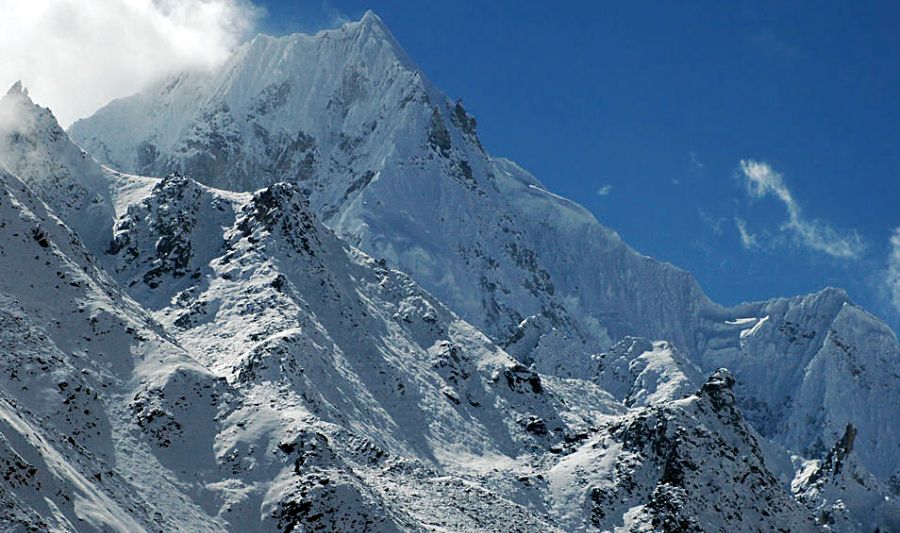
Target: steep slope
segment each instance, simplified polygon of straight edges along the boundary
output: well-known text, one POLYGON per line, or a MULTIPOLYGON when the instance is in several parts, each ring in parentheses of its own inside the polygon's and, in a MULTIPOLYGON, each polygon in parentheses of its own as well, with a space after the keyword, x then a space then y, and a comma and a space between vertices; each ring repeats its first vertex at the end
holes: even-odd
POLYGON ((311 206, 323 222, 356 246, 415 276, 416 280, 462 316, 501 343, 515 335, 524 319, 546 323, 536 341, 519 357, 537 361, 539 368, 575 374, 591 365, 586 354, 629 333, 681 342, 690 339, 690 318, 683 309, 705 299, 688 274, 637 255, 581 208, 546 192, 540 183, 510 163, 492 159, 478 141, 475 119, 431 85, 400 48, 380 19, 370 12, 359 22, 313 36, 295 35, 278 39, 261 35, 240 49, 230 62, 214 73, 186 73, 136 96, 112 103, 92 118, 72 125, 71 134, 97 157, 118 170, 155 175, 178 171, 220 188, 247 192, 283 180, 296 182, 309 194, 311 206), (628 302, 645 302, 654 294, 671 294, 673 306, 643 305, 639 309, 628 302))
MULTIPOLYGON (((404 377, 409 393, 394 392, 394 408, 405 408, 398 422, 380 434, 366 419, 382 422, 379 402, 365 395, 366 385, 314 373, 351 373, 332 358, 316 367, 316 358, 332 355, 328 347, 306 356, 290 349, 293 343, 306 338, 295 331, 256 345, 250 354, 219 344, 221 361, 234 353, 234 386, 195 362, 97 266, 75 236, 15 177, 0 171, 0 462, 2 466, 0 523, 15 530, 93 531, 98 530, 283 531, 303 529, 388 531, 448 527, 458 530, 553 530, 553 525, 528 504, 540 494, 520 491, 514 476, 519 454, 538 453, 565 436, 564 428, 584 423, 578 412, 590 418, 621 409, 596 389, 566 422, 555 412, 562 407, 535 374, 513 362, 476 331, 437 308, 434 325, 428 322, 427 296, 401 277, 382 271, 377 279, 398 283, 385 289, 408 295, 396 321, 411 320, 409 330, 432 336, 432 327, 448 327, 447 338, 460 344, 437 342, 415 360, 395 361, 373 350, 357 361, 357 378, 373 380, 393 364, 417 373, 404 377), (344 427, 323 421, 310 410, 332 385, 355 387, 326 399, 348 408, 344 427), (503 470, 485 468, 465 476, 440 468, 440 463, 466 462, 465 449, 483 459, 507 457, 503 470), (483 403, 483 435, 469 427, 479 398, 483 403), (415 428, 425 433, 419 443, 434 454, 411 450, 415 428), (304 382, 304 371, 297 363, 307 364, 315 382, 304 382), (281 354, 287 368, 268 370, 281 354), (416 304, 425 306, 426 318, 419 322, 416 304), (318 394, 301 386, 322 383, 318 394), (434 457, 444 444, 446 457, 434 457), (458 412, 459 397, 468 401, 458 412)), ((254 257, 250 240, 308 217, 293 187, 259 194, 241 219, 249 233, 233 244, 251 256, 234 258, 248 265, 254 257), (266 202, 277 197, 279 203, 266 210, 266 202)), ((304 240, 278 233, 292 254, 304 249, 304 240)), ((338 409, 315 408, 325 416, 341 418, 338 409)), ((372 260, 365 259, 353 272, 362 275, 372 260)), ((251 297, 241 303, 263 304, 251 297)), ((221 335, 236 333, 225 326, 221 335)), ((333 286, 329 294, 344 294, 333 286)))
MULTIPOLYGON (((371 501, 391 511, 392 524, 400 528, 511 531, 606 528, 615 522, 599 518, 620 511, 582 480, 564 477, 574 462, 582 475, 603 476, 610 461, 627 464, 604 490, 628 490, 632 505, 646 509, 639 519, 629 514, 629 525, 715 524, 734 529, 751 513, 754 527, 812 529, 812 519, 768 470, 731 397, 732 377, 719 373, 700 392, 679 403, 668 399, 688 390, 684 373, 669 371, 681 357, 659 342, 634 356, 646 365, 637 382, 656 392, 640 399, 646 410, 629 412, 590 382, 543 377, 517 363, 404 276, 348 246, 317 222, 297 186, 279 183, 250 195, 221 192, 175 174, 159 181, 147 198, 131 206, 118 222, 111 261, 115 273, 191 351, 255 404, 323 419, 331 431, 278 446, 288 457, 318 441, 295 465, 308 479, 281 493, 266 492, 262 505, 285 524, 312 525, 333 519, 343 496, 308 491, 335 475, 317 469, 320 456, 344 461, 371 501), (660 410, 674 430, 658 437, 669 443, 628 451, 593 445, 601 439, 648 439, 654 422, 620 433, 619 429, 660 410), (694 468, 704 465, 701 481, 678 486, 672 474, 645 475, 660 468, 671 470, 685 447, 694 468), (717 486, 732 499, 715 510, 701 504, 709 497, 696 487, 717 486), (675 514, 663 505, 672 490, 691 505, 675 514), (590 506, 577 503, 583 489, 594 496, 590 506), (593 465, 581 462, 587 452, 597 460, 593 465), (666 445, 679 452, 662 452, 666 445)), ((230 506, 249 506, 258 487, 244 480, 230 479, 230 506)), ((256 432, 252 425, 267 425, 249 418, 245 431, 256 432)), ((226 441, 221 447, 244 451, 226 441)))
POLYGON ((647 406, 665 401, 680 399, 696 391, 702 381, 700 371, 676 349, 666 342, 651 342, 645 339, 626 337, 608 351, 594 357, 597 365, 594 381, 605 390, 629 407, 647 406))
POLYGON ((550 193, 537 179, 510 161, 489 156, 478 139, 475 119, 430 84, 375 15, 368 12, 361 21, 317 34, 276 38, 260 36, 243 46, 225 66, 212 73, 185 73, 133 97, 117 101, 70 128, 72 136, 101 160, 124 171, 157 174, 186 171, 215 187, 247 192, 283 180, 297 183, 322 221, 350 243, 405 272, 461 316, 526 364, 534 362, 538 370, 563 376, 589 376, 596 371, 591 355, 607 351, 624 336, 667 340, 705 373, 726 366, 738 376, 737 398, 760 433, 803 454, 817 456, 853 422, 865 439, 856 446, 861 461, 882 480, 900 475, 900 438, 893 422, 900 418, 897 381, 900 348, 887 326, 852 305, 844 293, 830 290, 816 295, 724 308, 709 301, 688 273, 636 253, 579 205, 550 193))
POLYGON ((614 422, 552 468, 548 475, 550 490, 557 504, 555 510, 570 531, 579 531, 594 528, 605 531, 816 531, 811 514, 786 494, 781 484, 768 469, 755 432, 745 423, 735 404, 732 389, 735 380, 725 369, 714 373, 699 391, 683 399, 670 401, 635 410, 614 422))
POLYGON ((318 222, 298 185, 278 183, 251 194, 218 191, 176 174, 161 180, 106 174, 129 186, 113 196, 121 215, 100 262, 153 316, 120 290, 74 236, 19 179, 4 173, 0 212, 3 379, 0 388, 0 458, 5 466, 3 519, 25 528, 72 530, 400 530, 513 531, 667 527, 740 529, 751 516, 755 527, 804 529, 813 522, 769 471, 731 396, 732 377, 719 372, 696 394, 681 400, 698 372, 670 345, 634 339, 594 361, 593 376, 608 387, 633 381, 622 400, 643 407, 631 411, 589 381, 545 377, 519 363, 402 274, 346 244, 318 222), (731 505, 708 509, 706 487, 715 487, 731 505), (611 474, 608 464, 625 465, 611 474))
POLYGON ((731 369, 742 379, 737 389, 740 405, 755 428, 762 434, 807 457, 820 457, 826 452, 830 443, 839 440, 848 424, 853 424, 861 432, 855 446, 861 462, 879 478, 886 481, 900 473, 900 448, 895 420, 900 419, 900 347, 894 334, 887 325, 853 304, 843 290, 827 289, 812 295, 744 305, 730 311, 729 320, 710 321, 705 348, 700 357, 701 368, 720 364, 731 369))
POLYGON ((168 339, 159 326, 114 284, 96 265, 74 235, 17 178, 0 169, 0 363, 0 461, 4 464, 2 521, 17 530, 97 530, 138 531, 175 526, 174 516, 181 516, 178 523, 199 531, 217 529, 217 525, 171 483, 129 406, 133 399, 177 374, 193 376, 197 383, 209 387, 217 381, 168 339))
POLYGON ((108 243, 112 222, 115 215, 112 203, 109 179, 100 166, 85 152, 73 143, 57 122, 51 111, 34 104, 21 84, 17 82, 0 101, 0 163, 22 180, 67 223, 92 250, 101 247, 108 243))
POLYGON ((798 499, 814 512, 819 523, 834 531, 900 531, 900 500, 882 485, 859 463, 853 451, 857 431, 852 425, 848 425, 844 434, 821 461, 811 461, 805 465, 792 484, 792 489, 798 499))
POLYGON ((76 238, 17 178, 3 173, 4 196, 0 205, 4 382, 0 388, 0 456, 5 466, 3 520, 22 528, 73 530, 378 530, 554 530, 561 527, 545 475, 548 469, 604 424, 623 413, 625 408, 590 383, 544 378, 516 362, 403 275, 345 245, 316 221, 297 186, 280 183, 251 195, 218 192, 176 175, 163 180, 119 176, 135 185, 117 198, 148 196, 124 210, 102 262, 176 335, 171 336, 110 280, 76 238), (179 345, 187 347, 205 366, 188 357, 179 345))
MULTIPOLYGON (((444 463, 466 463, 466 457, 483 454, 516 456, 532 449, 542 449, 594 423, 589 419, 564 421, 559 412, 570 412, 542 385, 539 375, 521 366, 407 278, 345 244, 317 222, 296 185, 277 184, 247 196, 221 192, 173 174, 158 183, 148 198, 132 206, 117 224, 111 262, 114 275, 166 325, 199 360, 237 386, 268 396, 273 389, 320 417, 374 438, 383 448, 444 463)), ((611 415, 622 410, 613 399, 596 389, 596 404, 611 415)))

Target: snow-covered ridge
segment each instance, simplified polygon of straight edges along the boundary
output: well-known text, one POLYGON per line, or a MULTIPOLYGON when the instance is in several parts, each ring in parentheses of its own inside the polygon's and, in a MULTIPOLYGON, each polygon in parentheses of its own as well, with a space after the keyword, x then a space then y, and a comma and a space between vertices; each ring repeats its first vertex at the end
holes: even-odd
POLYGON ((109 183, 99 165, 85 152, 75 144, 58 124, 51 111, 34 104, 20 83, 16 83, 0 101, 0 164, 25 182, 31 188, 93 248, 107 241, 114 213, 110 198, 109 183))
POLYGON ((821 460, 810 461, 801 468, 791 487, 798 500, 815 512, 817 521, 835 531, 894 531, 900 529, 900 504, 897 500, 897 495, 890 492, 860 465, 853 450, 857 432, 853 425, 848 425, 843 435, 833 446, 827 455, 821 460))
POLYGON ((853 306, 844 292, 827 290, 820 294, 723 308, 708 300, 689 273, 638 254, 578 204, 556 197, 516 163, 488 155, 478 139, 476 121, 459 102, 451 101, 426 79, 374 13, 360 21, 310 36, 260 37, 245 45, 225 66, 211 74, 185 73, 133 97, 117 101, 70 128, 73 137, 106 164, 123 171, 163 175, 179 170, 215 187, 249 192, 283 180, 296 183, 309 198, 311 210, 343 239, 408 274, 441 301, 519 359, 559 376, 586 376, 595 371, 591 355, 606 352, 625 336, 666 340, 704 373, 727 365, 738 378, 737 398, 760 433, 804 455, 821 455, 850 422, 861 432, 857 450, 860 460, 883 480, 899 474, 900 450, 886 443, 900 441, 891 421, 900 419, 896 370, 900 357, 897 341, 884 324, 853 306), (753 325, 727 323, 753 317, 753 325))
POLYGON ((71 128, 72 135, 110 166, 124 171, 160 175, 177 171, 219 188, 248 191, 285 179, 300 184, 320 218, 345 239, 407 272, 463 316, 499 341, 505 341, 525 318, 542 314, 555 327, 526 359, 538 361, 547 369, 576 372, 587 365, 594 346, 607 347, 626 332, 683 343, 690 320, 658 305, 635 309, 627 302, 644 302, 639 292, 669 292, 674 299, 704 300, 688 274, 651 261, 633 252, 580 206, 555 196, 513 163, 486 155, 478 139, 476 121, 459 102, 449 101, 409 60, 377 16, 369 13, 362 21, 312 36, 260 37, 245 45, 229 63, 213 74, 184 74, 134 97, 118 101, 71 128), (638 283, 623 282, 616 273, 625 266, 639 270, 658 270, 638 283), (571 353, 561 361, 539 359, 562 350, 571 353), (588 249, 570 249, 565 243, 587 242, 588 249), (557 255, 548 251, 559 243, 567 248, 557 255))
POLYGON ((588 524, 578 521, 568 524, 570 530, 629 531, 756 531, 769 529, 785 531, 816 531, 812 515, 796 501, 786 496, 780 484, 766 467, 766 461, 758 445, 759 437, 745 422, 735 406, 732 390, 734 379, 726 370, 718 370, 698 390, 684 398, 637 409, 614 421, 600 433, 560 461, 549 473, 550 486, 555 499, 566 504, 559 507, 563 518, 580 506, 587 507, 591 516, 588 524), (776 523, 768 522, 771 516, 780 516, 776 523))
MULTIPOLYGON (((37 529, 142 531, 157 527, 182 530, 441 530, 470 531, 519 529, 549 531, 590 529, 600 523, 738 523, 733 516, 700 507, 708 496, 676 487, 686 508, 675 513, 659 505, 678 460, 633 446, 653 433, 642 422, 631 428, 632 413, 591 383, 544 378, 511 358, 406 277, 346 245, 318 223, 296 185, 279 183, 250 195, 226 194, 176 175, 158 181, 147 197, 121 215, 107 261, 118 266, 114 272, 140 300, 151 303, 171 338, 105 275, 73 236, 46 211, 38 200, 12 176, 1 176, 15 186, 0 198, 0 231, 5 231, 3 252, 25 262, 48 257, 46 272, 4 261, 2 294, 30 306, 4 305, 17 324, 59 324, 52 335, 2 335, 3 355, 16 357, 1 390, 0 459, 14 467, 4 485, 4 520, 37 529), (629 449, 608 452, 612 458, 630 457, 634 469, 615 470, 634 507, 627 511, 602 504, 616 485, 599 489, 556 475, 584 453, 605 454, 588 443, 608 432, 629 449), (62 307, 39 291, 64 291, 73 308, 62 307), (179 246, 164 244, 174 221, 181 225, 179 246), (223 216, 217 239, 205 223, 223 216), (106 312, 81 313, 83 304, 106 312), (201 242, 216 243, 195 254, 201 242), (32 226, 51 230, 26 232, 32 226)), ((768 523, 801 528, 813 521, 760 464, 754 464, 750 485, 730 487, 742 509, 766 509, 768 523)), ((717 456, 718 440, 692 450, 691 462, 717 456)), ((714 486, 728 485, 727 469, 710 469, 714 486)), ((734 402, 707 392, 716 411, 734 402)), ((752 440, 732 443, 752 457, 752 440)), ((697 423, 689 415, 678 424, 679 432, 697 423)))
POLYGON ((359 22, 312 36, 260 37, 245 45, 220 72, 182 74, 143 94, 114 103, 72 130, 102 161, 120 169, 103 168, 81 151, 19 85, 0 104, 16 111, 16 127, 3 130, 3 165, 24 173, 23 181, 0 170, 0 467, 0 521, 41 529, 80 530, 485 530, 808 529, 855 530, 896 527, 897 501, 886 486, 898 466, 898 344, 893 333, 839 290, 724 308, 708 301, 689 274, 636 253, 578 204, 556 196, 516 163, 488 155, 478 139, 476 119, 430 84, 374 13, 359 22))
MULTIPOLYGON (((405 276, 343 243, 317 221, 304 195, 296 184, 276 184, 251 194, 224 192, 175 175, 159 180, 124 177, 138 200, 120 214, 111 245, 100 252, 104 264, 164 325, 172 342, 182 346, 198 361, 194 363, 169 344, 173 356, 140 364, 123 395, 106 396, 89 411, 108 414, 110 431, 120 439, 123 432, 139 436, 120 445, 139 452, 140 462, 119 460, 118 467, 74 478, 84 492, 100 490, 88 511, 76 505, 67 520, 88 519, 98 527, 130 531, 148 528, 160 514, 174 530, 281 530, 301 528, 400 530, 506 530, 510 520, 524 530, 589 530, 605 523, 663 528, 667 524, 722 524, 732 530, 742 527, 744 512, 771 526, 812 527, 813 519, 770 474, 745 427, 731 443, 746 459, 707 469, 702 479, 674 473, 722 457, 721 437, 730 433, 714 420, 740 420, 731 391, 734 379, 720 372, 695 396, 683 385, 684 361, 668 344, 634 340, 623 361, 638 374, 630 390, 657 391, 651 398, 638 394, 643 411, 631 412, 591 382, 543 376, 518 363, 405 276), (726 488, 733 506, 709 510, 708 495, 696 487, 726 488), (709 419, 681 409, 696 402, 726 414, 709 419), (699 445, 688 445, 683 432, 706 427, 699 445), (139 501, 144 513, 124 512, 119 502, 139 501), (147 476, 150 467, 152 488, 132 481, 147 476), (659 436, 655 419, 673 430, 659 436), (603 464, 628 463, 611 474, 603 464), (627 508, 609 504, 621 497, 630 502, 627 508), (663 504, 676 497, 678 510, 663 504)), ((13 483, 8 516, 26 525, 65 524, 58 514, 27 499, 29 490, 13 483)), ((31 437, 38 455, 21 463, 23 475, 47 470, 35 457, 50 457, 55 452, 31 437)), ((58 235, 40 232, 21 241, 33 249, 54 248, 58 235)), ((109 449, 108 441, 85 439, 85 454, 91 458, 109 449)), ((65 252, 93 261, 70 234, 65 252)), ((59 468, 82 468, 79 455, 65 452, 59 468)), ((162 331, 129 299, 121 302, 152 328, 162 331)), ((18 272, 40 284, 53 276, 23 269, 18 272)), ((10 457, 18 465, 22 445, 13 445, 10 457)), ((55 425, 39 419, 34 426, 52 432, 55 425)), ((24 196, 40 204, 23 186, 12 197, 24 196)), ((20 292, 28 285, 10 277, 20 292)), ((20 355, 21 344, 4 348, 20 355)), ((161 344, 143 347, 153 355, 161 344)), ((96 424, 78 415, 73 422, 96 424)), ((120 291, 107 279, 108 291, 120 291)))

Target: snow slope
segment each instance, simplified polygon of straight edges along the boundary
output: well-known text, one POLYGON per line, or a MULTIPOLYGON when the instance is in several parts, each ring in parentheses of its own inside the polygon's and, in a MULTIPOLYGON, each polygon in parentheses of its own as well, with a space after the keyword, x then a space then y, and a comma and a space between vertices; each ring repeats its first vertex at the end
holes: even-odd
POLYGON ((108 242, 112 223, 115 215, 111 197, 110 182, 98 163, 75 144, 58 124, 51 111, 34 104, 21 84, 17 82, 0 101, 0 163, 20 178, 46 202, 79 236, 91 248, 102 247, 108 242))
MULTIPOLYGON (((4 466, 0 523, 15 530, 178 530, 201 531, 289 530, 293 527, 318 527, 330 530, 365 529, 382 531, 419 529, 426 515, 410 516, 411 509, 431 509, 426 518, 439 526, 442 515, 469 524, 512 517, 529 529, 553 529, 532 511, 462 478, 448 478, 428 462, 389 453, 368 438, 315 417, 297 398, 282 397, 278 388, 261 381, 254 387, 234 387, 193 360, 139 305, 121 292, 74 236, 17 178, 4 172, 0 174, 0 258, 0 332, 0 461, 4 466), (434 487, 421 493, 406 490, 415 478, 417 487, 434 487)), ((474 380, 473 389, 500 390, 495 394, 541 414, 553 400, 521 401, 520 396, 536 394, 527 380, 538 378, 493 349, 499 380, 474 380)), ((545 446, 552 437, 530 433, 515 419, 504 424, 521 440, 545 446)), ((424 402, 451 401, 442 390, 411 387, 414 397, 431 394, 424 402)), ((475 343, 474 350, 489 342, 471 329, 461 326, 463 339, 475 343)), ((431 351, 437 365, 452 347, 440 345, 431 351)), ((515 412, 508 405, 484 403, 492 411, 515 412)), ((618 410, 613 401, 597 401, 597 408, 618 410)), ((544 417, 557 432, 551 408, 544 417)), ((348 400, 366 401, 349 390, 348 400)), ((458 430, 455 441, 471 442, 458 430)))
MULTIPOLYGON (((402 274, 348 246, 317 222, 296 185, 277 184, 250 195, 219 192, 177 175, 155 181, 149 195, 122 213, 106 261, 117 279, 152 310, 159 324, 111 280, 70 231, 14 175, 0 172, 0 318, 4 325, 0 339, 0 461, 4 466, 1 520, 13 529, 243 531, 351 530, 366 531, 549 531, 591 528, 602 507, 571 505, 554 472, 580 457, 581 450, 638 416, 588 381, 545 378, 516 362, 402 274)), ((738 485, 719 468, 706 469, 712 486, 730 486, 741 508, 767 510, 766 526, 802 528, 813 520, 761 464, 752 463, 764 487, 738 485)), ((633 502, 647 510, 628 524, 713 521, 726 527, 735 523, 731 513, 690 507, 675 516, 658 507, 659 496, 674 481, 646 475, 638 460, 630 483, 633 502)), ((692 452, 695 461, 708 461, 722 454, 718 440, 692 452)), ((751 438, 729 444, 746 456, 754 454, 751 438)), ((601 464, 618 461, 620 452, 595 450, 601 464)), ((684 495, 688 503, 709 497, 698 491, 684 495)), ((649 435, 642 425, 627 438, 644 439, 649 435)), ((689 445, 676 434, 671 445, 689 445)))
POLYGON ((792 490, 799 501, 815 512, 817 521, 835 531, 900 531, 900 501, 860 464, 853 451, 854 444, 857 434, 856 430, 852 425, 848 425, 843 436, 834 445, 824 458, 806 463, 792 483, 792 490))
POLYGON ((178 490, 161 467, 129 407, 132 398, 177 372, 196 376, 199 382, 216 380, 167 338, 162 329, 101 270, 79 241, 18 178, 0 170, 0 370, 0 460, 4 465, 1 522, 16 530, 95 530, 138 531, 173 526, 173 512, 181 513, 180 523, 195 530, 216 530, 219 526, 178 490))
POLYGON ((367 13, 361 21, 313 35, 260 36, 243 46, 228 63, 213 73, 186 72, 132 97, 113 102, 91 118, 74 123, 69 133, 103 162, 122 171, 161 175, 178 170, 214 187, 247 192, 285 180, 297 184, 320 219, 349 243, 409 274, 428 291, 518 359, 544 372, 566 377, 588 377, 596 372, 593 355, 608 351, 625 336, 667 341, 704 373, 728 366, 738 378, 737 401, 759 433, 803 455, 818 457, 852 422, 860 431, 856 450, 861 462, 880 479, 900 478, 899 379, 900 347, 889 327, 852 304, 844 292, 829 289, 817 294, 725 308, 710 302, 689 274, 635 252, 579 205, 549 192, 539 181, 513 162, 489 155, 478 139, 476 121, 459 102, 451 101, 426 79, 375 14, 367 13))
POLYGON ((667 401, 635 410, 614 422, 552 468, 549 474, 550 487, 564 521, 571 515, 576 519, 567 525, 571 531, 587 530, 589 525, 604 531, 816 531, 808 510, 784 493, 782 485, 768 469, 755 432, 746 424, 735 406, 732 390, 734 379, 726 370, 719 370, 697 391, 682 399, 667 401), (578 519, 586 508, 591 520, 586 524, 578 519), (772 523, 771 516, 781 517, 772 523))

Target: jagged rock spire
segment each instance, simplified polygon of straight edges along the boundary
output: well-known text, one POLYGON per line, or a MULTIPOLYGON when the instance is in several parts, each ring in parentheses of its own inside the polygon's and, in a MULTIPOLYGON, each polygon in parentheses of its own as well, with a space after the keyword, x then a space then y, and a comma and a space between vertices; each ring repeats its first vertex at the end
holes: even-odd
POLYGON ((6 95, 22 95, 28 98, 28 90, 22 84, 21 80, 14 83, 8 91, 6 95))
POLYGON ((732 390, 736 380, 729 370, 724 368, 720 368, 711 375, 707 381, 701 388, 699 392, 699 396, 708 398, 717 411, 727 406, 733 406, 735 401, 733 390, 732 390))
POLYGON ((835 475, 839 474, 847 457, 849 456, 853 449, 854 442, 858 432, 852 423, 848 423, 842 437, 836 442, 831 451, 825 460, 825 470, 833 470, 835 475))

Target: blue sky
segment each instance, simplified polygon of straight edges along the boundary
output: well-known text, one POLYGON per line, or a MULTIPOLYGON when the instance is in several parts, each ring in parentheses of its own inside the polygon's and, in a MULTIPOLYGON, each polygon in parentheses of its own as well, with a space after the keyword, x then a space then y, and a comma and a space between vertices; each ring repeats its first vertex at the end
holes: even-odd
POLYGON ((315 30, 375 9, 426 74, 452 97, 461 97, 478 120, 482 140, 490 152, 517 160, 555 192, 579 201, 638 250, 692 271, 712 298, 725 303, 810 292, 829 285, 846 287, 854 299, 898 327, 900 317, 900 235, 890 244, 900 213, 900 4, 853 3, 723 2, 582 2, 492 1, 417 2, 336 0, 308 2, 265 0, 264 31, 276 34, 315 30))

